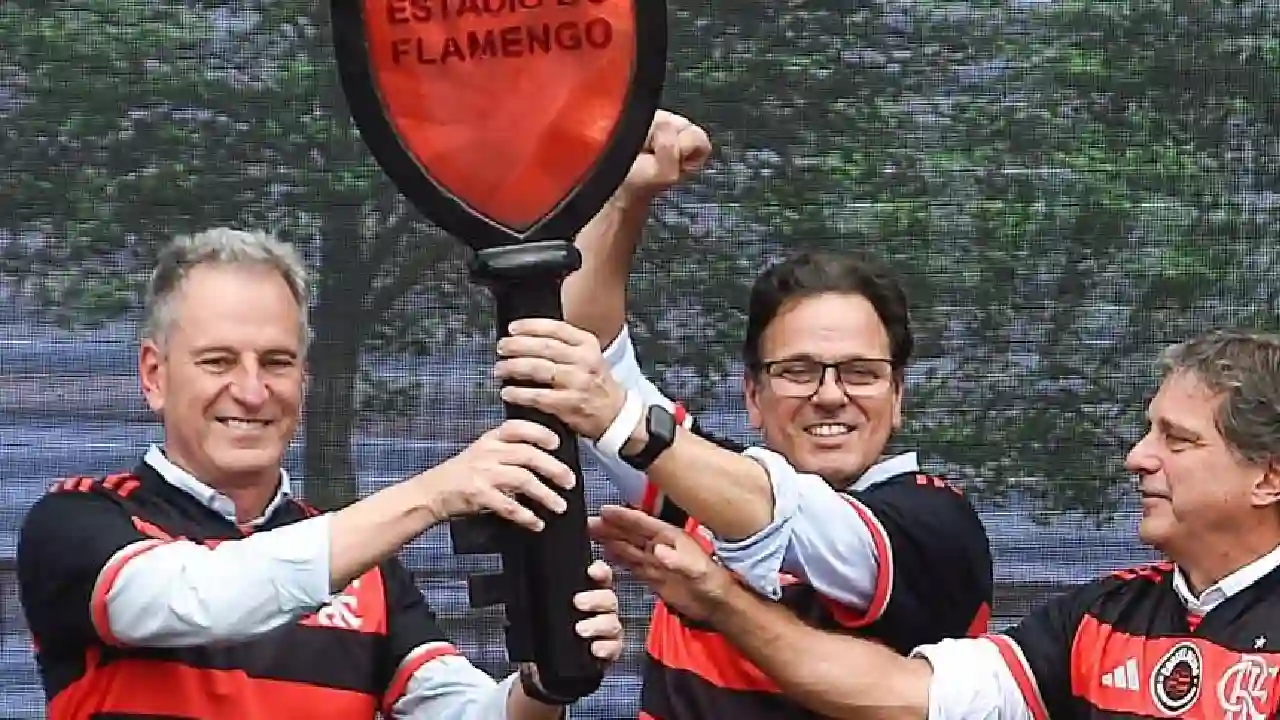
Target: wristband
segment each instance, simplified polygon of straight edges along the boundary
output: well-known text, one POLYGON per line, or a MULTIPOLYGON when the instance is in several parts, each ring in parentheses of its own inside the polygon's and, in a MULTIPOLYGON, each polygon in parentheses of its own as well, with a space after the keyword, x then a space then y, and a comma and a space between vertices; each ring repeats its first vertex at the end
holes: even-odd
POLYGON ((551 694, 544 690, 538 681, 536 667, 531 663, 522 663, 519 668, 519 678, 524 694, 529 698, 545 705, 560 706, 560 718, 565 717, 565 706, 575 703, 574 699, 561 698, 551 694))
POLYGON ((618 457, 621 450, 643 418, 644 412, 644 404, 639 394, 628 389, 623 406, 606 430, 596 442, 597 448, 608 457, 618 457))

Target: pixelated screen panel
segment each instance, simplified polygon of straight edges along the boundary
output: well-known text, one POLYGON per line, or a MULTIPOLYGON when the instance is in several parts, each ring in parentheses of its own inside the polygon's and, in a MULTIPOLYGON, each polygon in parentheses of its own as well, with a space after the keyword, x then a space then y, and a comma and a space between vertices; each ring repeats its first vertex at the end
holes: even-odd
MULTIPOLYGON (((1120 459, 1142 429, 1143 404, 1154 387, 1151 362, 1160 345, 1214 324, 1268 325, 1276 315, 1278 134, 1265 49, 1277 47, 1280 25, 1267 11, 1241 10, 1217 0, 1137 11, 1106 3, 711 4, 670 1, 670 70, 663 104, 705 126, 718 149, 707 171, 658 199, 630 287, 631 326, 646 370, 671 395, 686 401, 711 430, 755 442, 742 405, 739 355, 748 287, 757 269, 798 248, 867 249, 893 262, 910 291, 917 349, 907 375, 899 449, 917 449, 927 470, 954 475, 982 513, 996 554, 996 626, 1016 621, 1037 599, 1109 569, 1152 557, 1131 539, 1137 513, 1120 459)), ((367 493, 441 460, 503 417, 488 372, 493 356, 488 302, 465 281, 463 254, 407 207, 371 160, 344 110, 324 21, 305 3, 82 2, 8 2, 0 12, 0 31, 14 49, 0 65, 0 176, 8 211, 0 214, 0 473, 0 627, 0 705, 6 718, 41 718, 42 697, 11 569, 20 519, 51 478, 130 467, 159 432, 138 391, 135 343, 141 285, 157 244, 177 234, 223 225, 269 229, 300 248, 316 274, 311 319, 315 336, 306 417, 286 465, 305 496, 325 503, 367 493)), ((499 615, 466 608, 465 574, 493 566, 482 558, 454 558, 441 528, 417 540, 402 554, 460 650, 494 675, 506 672, 499 615)), ((619 584, 629 635, 629 653, 574 713, 579 718, 630 718, 637 713, 648 595, 624 573, 619 584)), ((588 456, 588 494, 592 507, 620 498, 588 456)))

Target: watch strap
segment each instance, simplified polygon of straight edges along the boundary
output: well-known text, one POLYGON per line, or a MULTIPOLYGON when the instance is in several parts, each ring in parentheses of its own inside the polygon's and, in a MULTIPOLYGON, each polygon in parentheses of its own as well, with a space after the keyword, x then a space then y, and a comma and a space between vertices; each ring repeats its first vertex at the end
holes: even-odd
POLYGON ((564 707, 574 702, 574 700, 561 698, 550 693, 543 689, 537 679, 536 666, 531 663, 522 663, 519 669, 519 680, 524 694, 531 699, 543 704, 562 707, 560 717, 564 717, 564 707))
POLYGON ((643 421, 645 410, 643 400, 636 391, 628 390, 622 407, 609 426, 596 442, 596 448, 607 457, 619 457, 622 446, 626 443, 637 426, 643 421))
POLYGON ((675 415, 664 406, 655 404, 649 407, 645 417, 647 440, 646 445, 633 455, 620 457, 629 465, 638 470, 645 471, 664 452, 673 444, 677 427, 675 415))

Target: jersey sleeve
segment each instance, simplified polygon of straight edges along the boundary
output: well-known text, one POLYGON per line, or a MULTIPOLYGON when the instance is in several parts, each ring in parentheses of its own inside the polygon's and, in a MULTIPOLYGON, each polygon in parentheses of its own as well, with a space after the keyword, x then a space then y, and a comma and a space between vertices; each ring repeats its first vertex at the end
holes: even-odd
POLYGON ((1056 597, 1025 616, 1018 624, 1002 633, 988 636, 997 646, 1035 720, 1047 720, 1051 717, 1069 715, 1072 708, 1072 675, 1071 650, 1076 633, 1092 600, 1101 589, 1101 583, 1094 583, 1056 597))
POLYGON ((384 701, 384 713, 403 697, 413 675, 433 661, 441 658, 459 656, 458 651, 444 636, 436 621, 436 616, 415 584, 410 573, 398 559, 393 558, 380 566, 386 593, 388 626, 384 654, 380 661, 381 672, 385 682, 384 701))
POLYGON ((102 639, 106 627, 106 592, 114 578, 129 560, 163 544, 161 540, 150 538, 136 527, 126 509, 104 492, 98 490, 92 477, 81 480, 69 480, 36 502, 22 521, 17 551, 17 564, 20 598, 28 624, 37 644, 43 647, 55 645, 80 646, 102 639))
POLYGON ((989 638, 948 638, 932 644, 916 648, 910 655, 926 659, 932 669, 929 687, 927 720, 966 720, 974 717, 989 720, 1048 720, 1042 716, 1037 716, 1025 700, 1020 686, 1002 656, 999 647, 989 638))
POLYGON ((385 655, 383 661, 384 677, 388 678, 381 707, 382 717, 394 720, 429 718, 436 720, 503 720, 506 716, 507 698, 518 678, 514 673, 498 683, 461 655, 443 635, 427 602, 414 583, 411 574, 398 560, 393 559, 380 566, 384 579, 388 608, 388 631, 385 655))
POLYGON ((318 608, 329 600, 329 517, 323 515, 233 541, 204 544, 173 537, 134 514, 125 498, 138 481, 127 475, 113 475, 99 481, 91 478, 68 480, 38 502, 24 519, 19 548, 19 575, 24 607, 37 641, 81 645, 97 639, 105 644, 153 647, 183 647, 239 641, 258 636, 318 608))
POLYGON ((985 529, 967 501, 943 482, 918 473, 903 474, 854 493, 837 491, 817 475, 799 472, 778 452, 752 447, 746 453, 765 467, 775 492, 774 517, 767 526, 748 538, 730 541, 714 538, 717 556, 760 594, 777 600, 789 575, 801 581, 819 595, 835 621, 849 630, 871 629, 900 653, 943 637, 961 637, 984 631, 992 594, 991 559, 985 529))
POLYGON ((865 609, 852 609, 830 601, 833 617, 848 629, 864 629, 882 639, 890 646, 904 655, 917 646, 943 639, 980 635, 986 631, 993 594, 992 562, 988 538, 981 521, 965 498, 941 479, 919 474, 880 483, 864 491, 842 496, 855 510, 869 531, 877 550, 878 563, 872 600, 865 609))

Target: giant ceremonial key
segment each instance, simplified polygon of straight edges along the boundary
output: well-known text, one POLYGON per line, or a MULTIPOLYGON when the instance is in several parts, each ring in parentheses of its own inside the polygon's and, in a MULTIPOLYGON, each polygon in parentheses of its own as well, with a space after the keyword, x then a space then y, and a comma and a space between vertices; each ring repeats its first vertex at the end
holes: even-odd
MULTIPOLYGON (((366 146, 403 194, 429 219, 475 251, 470 276, 494 295, 499 337, 512 320, 527 317, 562 318, 561 284, 582 262, 572 240, 621 183, 645 139, 661 93, 666 59, 666 10, 664 0, 331 0, 336 59, 348 104, 366 146)), ((591 560, 582 481, 571 492, 557 489, 569 504, 561 515, 537 510, 547 526, 537 534, 492 519, 455 521, 452 534, 456 553, 501 552, 504 571, 499 575, 470 578, 472 606, 505 603, 508 653, 512 661, 535 664, 542 689, 567 702, 595 691, 603 671, 573 627, 585 614, 572 607, 572 596, 593 586, 585 570, 591 560)), ((576 437, 552 417, 507 405, 506 416, 528 418, 555 430, 561 441, 555 456, 581 475, 576 437)))

